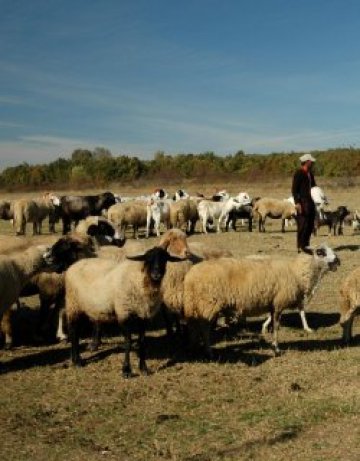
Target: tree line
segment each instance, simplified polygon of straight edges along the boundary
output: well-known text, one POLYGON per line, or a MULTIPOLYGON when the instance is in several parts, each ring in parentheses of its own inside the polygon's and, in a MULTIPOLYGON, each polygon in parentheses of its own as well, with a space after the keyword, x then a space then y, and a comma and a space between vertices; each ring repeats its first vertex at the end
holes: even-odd
MULTIPOLYGON (((151 160, 142 160, 135 156, 129 156, 125 155, 115 156, 106 148, 97 148, 93 151, 85 149, 74 150, 69 159, 59 158, 47 164, 40 164, 32 165, 25 163, 12 167, 5 168, 0 175, 0 187, 4 190, 27 190, 49 188, 80 188, 96 187, 101 188, 114 183, 133 183, 138 180, 151 181, 156 181, 161 184, 173 181, 180 182, 185 179, 208 181, 216 179, 224 180, 267 180, 289 178, 299 165, 299 157, 305 152, 275 153, 262 155, 256 154, 246 154, 242 150, 230 155, 222 156, 212 152, 207 152, 195 154, 191 153, 171 155, 161 151, 155 153, 151 160)), ((310 152, 316 159, 316 175, 325 178, 346 178, 350 179, 360 175, 360 149, 349 147, 310 152)))

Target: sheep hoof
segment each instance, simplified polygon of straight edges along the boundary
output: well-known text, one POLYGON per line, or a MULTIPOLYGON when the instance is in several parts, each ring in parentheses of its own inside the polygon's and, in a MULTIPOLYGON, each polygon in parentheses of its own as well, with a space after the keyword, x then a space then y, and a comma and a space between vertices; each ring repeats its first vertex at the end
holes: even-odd
POLYGON ((274 350, 274 355, 275 357, 279 357, 283 354, 282 353, 280 349, 276 347, 274 350))
POLYGON ((11 343, 6 343, 4 346, 4 350, 8 351, 11 350, 12 350, 13 346, 13 344, 11 343))
POLYGON ((76 359, 78 360, 73 360, 72 363, 73 366, 79 368, 79 367, 83 367, 85 364, 84 360, 80 359, 76 359))
POLYGON ((128 366, 124 366, 122 370, 122 374, 123 378, 128 379, 133 377, 134 376, 130 367, 128 366))
POLYGON ((93 342, 89 344, 88 349, 89 351, 93 352, 98 351, 99 348, 101 343, 97 342, 98 343, 93 342))
POLYGON ((144 367, 140 369, 141 374, 145 376, 149 376, 153 373, 146 367, 144 367))
POLYGON ((309 333, 314 333, 314 329, 313 329, 309 327, 304 329, 306 330, 305 331, 309 333))

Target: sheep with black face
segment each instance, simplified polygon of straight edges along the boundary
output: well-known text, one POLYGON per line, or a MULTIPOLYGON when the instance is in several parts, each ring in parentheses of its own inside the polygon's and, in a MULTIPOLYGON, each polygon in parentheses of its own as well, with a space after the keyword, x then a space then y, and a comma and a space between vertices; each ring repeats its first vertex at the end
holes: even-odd
POLYGON ((118 262, 114 260, 98 258, 79 261, 69 268, 65 277, 65 304, 71 348, 71 357, 74 365, 82 365, 79 350, 79 319, 84 314, 95 322, 104 322, 111 321, 115 318, 122 327, 124 332, 126 345, 125 358, 122 369, 124 377, 128 377, 132 374, 130 361, 131 335, 134 325, 139 331, 139 368, 142 373, 148 373, 145 358, 145 320, 154 316, 161 306, 161 282, 165 274, 167 262, 181 261, 181 259, 171 256, 167 251, 160 247, 154 247, 140 255, 129 257, 125 261, 118 262))

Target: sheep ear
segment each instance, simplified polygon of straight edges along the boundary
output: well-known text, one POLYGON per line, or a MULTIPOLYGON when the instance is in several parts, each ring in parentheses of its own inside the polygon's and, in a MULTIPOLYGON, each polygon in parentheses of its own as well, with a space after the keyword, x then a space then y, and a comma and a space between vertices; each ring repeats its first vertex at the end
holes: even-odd
POLYGON ((144 254, 140 255, 130 256, 126 256, 127 259, 134 261, 145 261, 146 257, 146 255, 144 254))
POLYGON ((182 258, 170 255, 171 254, 168 254, 167 259, 168 262, 180 262, 185 260, 189 258, 182 258))

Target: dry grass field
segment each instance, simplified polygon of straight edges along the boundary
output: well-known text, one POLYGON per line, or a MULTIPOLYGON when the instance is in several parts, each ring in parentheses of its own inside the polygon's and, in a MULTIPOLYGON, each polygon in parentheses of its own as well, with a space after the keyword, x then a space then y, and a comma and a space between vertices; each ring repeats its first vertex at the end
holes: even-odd
MULTIPOLYGON (((282 356, 274 358, 271 349, 259 339, 262 318, 249 319, 245 328, 218 326, 213 338, 216 360, 210 363, 188 357, 178 344, 174 351, 169 348, 163 329, 152 329, 148 335, 148 364, 153 373, 149 377, 137 376, 129 380, 122 379, 121 370, 123 340, 121 336, 107 336, 98 352, 83 352, 88 364, 80 370, 69 366, 69 345, 35 346, 29 342, 31 322, 18 315, 17 346, 11 351, 1 351, 0 433, 1 457, 5 460, 106 460, 137 461, 163 460, 186 461, 249 460, 294 460, 359 461, 360 454, 360 317, 354 323, 354 340, 351 347, 342 348, 340 343, 341 329, 338 323, 339 285, 346 274, 360 264, 360 237, 347 226, 343 236, 329 237, 324 226, 312 241, 312 245, 326 241, 336 250, 342 262, 338 271, 327 275, 307 308, 309 325, 316 330, 312 333, 303 332, 297 312, 287 312, 283 315, 279 337, 282 356)), ((281 235, 279 221, 268 221, 266 234, 259 234, 256 228, 250 234, 244 227, 235 232, 204 235, 197 233, 189 239, 229 249, 237 256, 257 253, 295 255, 295 227, 281 235)), ((288 197, 290 184, 269 184, 225 185, 232 194, 246 189, 252 196, 288 197)), ((360 208, 360 187, 342 189, 334 184, 323 185, 331 201, 332 208, 344 203, 351 209, 360 208)), ((27 239, 12 236, 9 223, 1 222, 0 227, 0 251, 7 252, 28 242, 54 241, 54 237, 47 235, 27 239)), ((190 184, 186 189, 191 192, 198 190, 213 193, 215 187, 190 184)), ((114 191, 126 195, 150 190, 119 189, 114 191)), ((36 307, 36 299, 25 299, 28 307, 36 307)), ((158 240, 152 237, 145 244, 151 246, 158 240)), ((137 372, 137 360, 133 355, 133 367, 137 372)))

